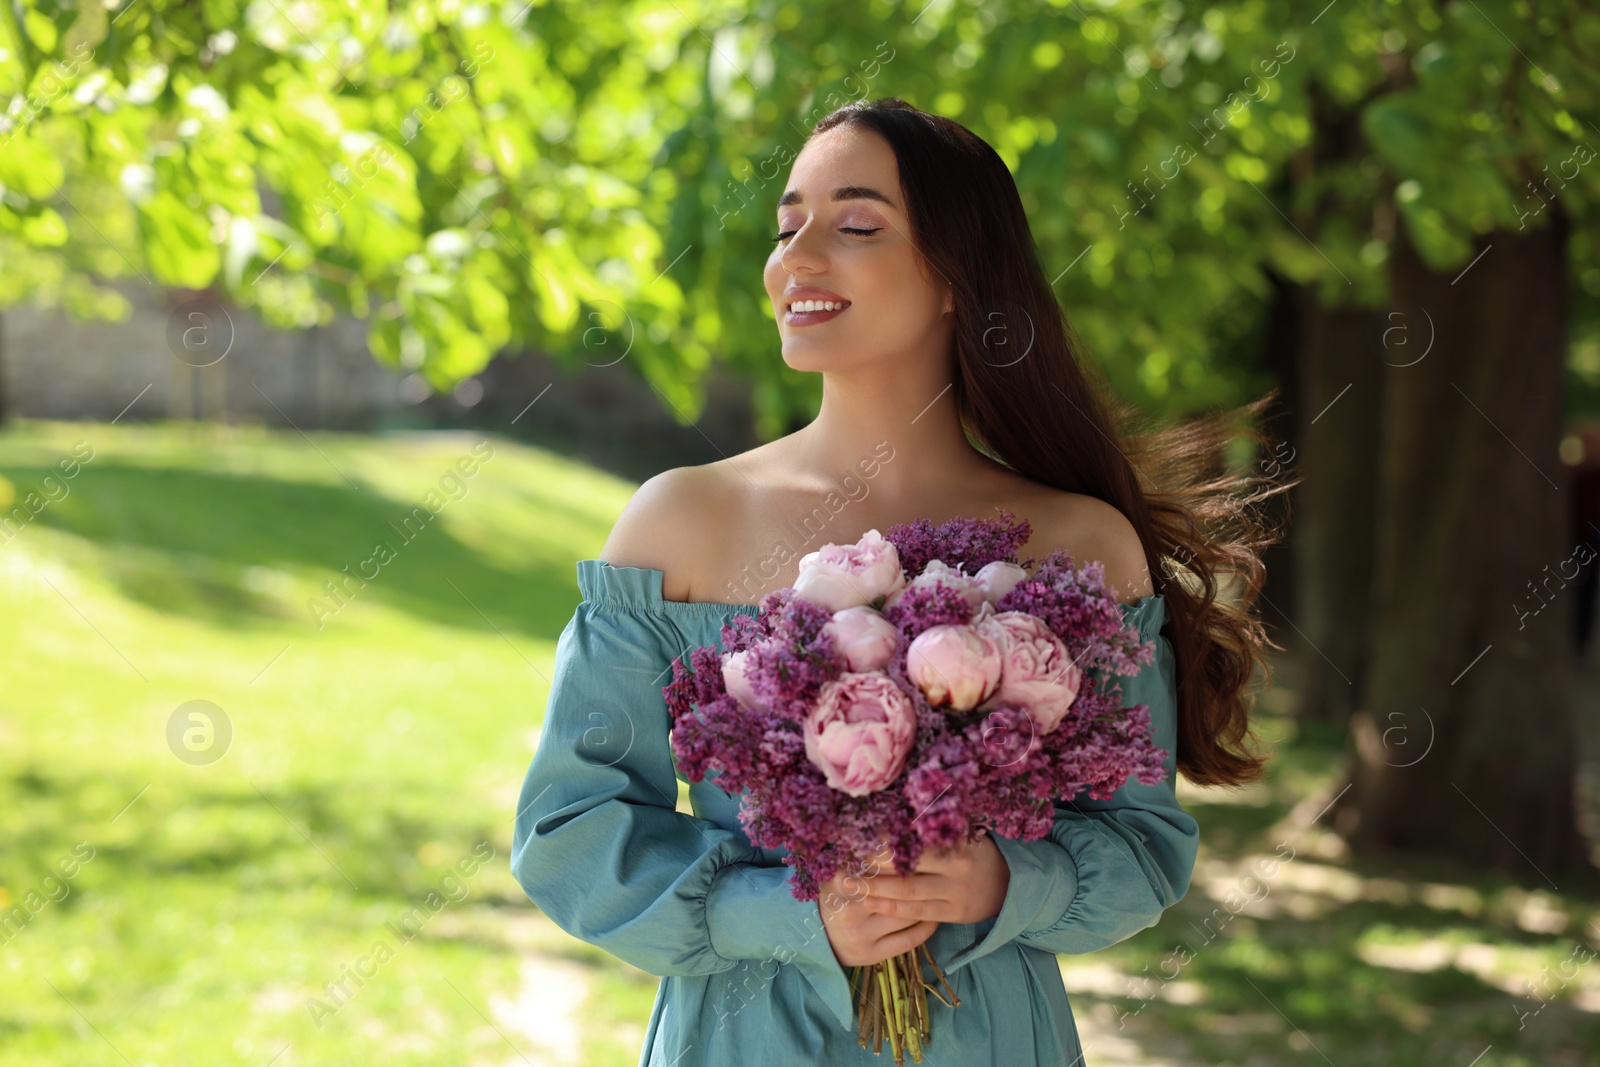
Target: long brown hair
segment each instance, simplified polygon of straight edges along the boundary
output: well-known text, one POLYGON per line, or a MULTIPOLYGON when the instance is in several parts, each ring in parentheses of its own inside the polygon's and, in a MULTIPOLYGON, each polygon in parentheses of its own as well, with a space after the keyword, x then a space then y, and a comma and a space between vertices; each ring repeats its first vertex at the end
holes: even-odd
POLYGON ((846 105, 821 118, 811 136, 848 123, 880 133, 893 150, 916 246, 928 265, 953 289, 956 404, 973 445, 1034 481, 1103 500, 1128 518, 1141 540, 1156 593, 1165 595, 1178 676, 1178 770, 1195 785, 1237 785, 1263 777, 1265 758, 1249 751, 1252 677, 1258 663, 1270 685, 1271 669, 1265 649, 1274 645, 1252 609, 1265 577, 1260 551, 1279 538, 1259 505, 1297 482, 1228 468, 1225 453, 1241 436, 1260 449, 1274 446, 1256 420, 1276 397, 1276 390, 1234 411, 1214 411, 1172 426, 1156 427, 1110 388, 1098 366, 1088 362, 1042 267, 1014 180, 993 147, 958 123, 889 97, 846 105), (1233 579, 1237 589, 1218 590, 1223 578, 1233 579))

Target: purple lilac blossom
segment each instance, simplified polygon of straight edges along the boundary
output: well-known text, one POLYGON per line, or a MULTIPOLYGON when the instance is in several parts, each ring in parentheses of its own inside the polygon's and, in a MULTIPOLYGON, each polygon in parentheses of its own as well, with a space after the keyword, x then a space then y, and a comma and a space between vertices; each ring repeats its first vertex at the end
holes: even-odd
MULTIPOLYGON (((1130 675, 1153 660, 1154 646, 1124 621, 1097 561, 1075 568, 1069 555, 1058 551, 1048 556, 993 609, 1034 614, 1060 638, 1086 673, 1078 695, 1055 730, 1041 735, 1027 709, 1002 703, 989 710, 951 713, 932 708, 905 671, 909 641, 934 625, 966 625, 974 612, 964 595, 938 584, 909 591, 883 615, 905 635, 883 673, 909 698, 916 713, 916 736, 902 772, 888 787, 858 798, 834 789, 806 755, 801 724, 824 684, 839 677, 848 666, 824 628, 833 615, 784 588, 762 598, 757 615, 739 615, 721 629, 722 650, 704 645, 673 661, 673 681, 663 688, 672 722, 671 747, 679 768, 691 782, 710 777, 730 795, 742 794, 739 820, 753 846, 783 851, 795 899, 814 902, 822 884, 839 872, 857 872, 887 842, 898 873, 910 873, 924 850, 970 843, 983 828, 1019 841, 1043 838, 1053 825, 1054 801, 1080 795, 1106 800, 1130 777, 1151 785, 1164 780, 1166 753, 1153 745, 1147 706, 1122 707, 1120 684, 1088 673, 1100 666, 1110 675, 1130 675), (721 653, 748 649, 746 677, 771 711, 745 709, 726 692, 721 673, 721 653)), ((1027 538, 1028 522, 958 519, 935 527, 924 519, 889 530, 909 579, 936 558, 969 574, 997 559, 1016 563, 1016 550, 1027 538)))

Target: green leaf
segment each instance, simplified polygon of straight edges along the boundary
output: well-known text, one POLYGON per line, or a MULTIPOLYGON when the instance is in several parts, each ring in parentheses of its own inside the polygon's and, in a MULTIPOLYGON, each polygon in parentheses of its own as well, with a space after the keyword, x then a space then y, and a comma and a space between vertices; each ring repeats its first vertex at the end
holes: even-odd
POLYGON ((34 46, 41 52, 47 55, 54 53, 58 39, 58 31, 53 21, 41 11, 29 8, 23 13, 23 28, 34 46))
POLYGON ((471 274, 466 277, 463 284, 474 323, 489 348, 498 349, 506 344, 511 335, 509 302, 499 287, 480 274, 471 274))
POLYGON ((1298 283, 1306 284, 1330 269, 1328 263, 1301 235, 1290 230, 1274 228, 1262 237, 1266 260, 1281 273, 1298 283))
POLYGON ((203 214, 193 210, 169 190, 163 189, 138 206, 137 213, 147 261, 157 280, 165 284, 190 288, 202 288, 210 284, 217 274, 220 266, 219 248, 209 238, 210 223, 203 214))
POLYGON ((1433 169, 1432 160, 1439 147, 1434 126, 1418 100, 1406 94, 1393 94, 1371 104, 1362 115, 1363 130, 1374 147, 1404 176, 1433 169))
POLYGON ((37 247, 61 247, 67 243, 69 236, 66 224, 61 215, 51 208, 45 207, 38 214, 23 218, 20 232, 27 241, 37 247))
POLYGON ((15 134, 0 147, 0 186, 19 192, 31 199, 42 201, 52 198, 65 179, 61 162, 38 136, 33 129, 29 128, 15 134))
POLYGON ((545 253, 537 259, 531 269, 531 283, 537 298, 536 311, 545 328, 554 333, 566 333, 575 326, 578 304, 570 287, 561 276, 564 267, 569 265, 568 259, 546 246, 545 253))

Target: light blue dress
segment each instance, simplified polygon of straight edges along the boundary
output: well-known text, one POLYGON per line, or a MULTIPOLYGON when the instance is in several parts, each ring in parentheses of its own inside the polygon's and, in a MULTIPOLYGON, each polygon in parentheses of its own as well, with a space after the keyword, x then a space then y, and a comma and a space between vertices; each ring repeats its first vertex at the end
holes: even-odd
MULTIPOLYGON (((678 774, 668 743, 669 718, 661 688, 672 680, 670 661, 699 645, 720 645, 720 628, 734 613, 756 613, 755 605, 667 601, 662 596, 662 572, 590 559, 576 562, 581 601, 558 640, 551 696, 515 817, 510 867, 532 901, 566 932, 662 978, 647 1027, 640 1067, 851 1064, 893 1065, 887 1039, 879 1056, 858 1047, 848 973, 832 953, 817 903, 794 900, 780 851, 752 848, 737 821, 738 797, 725 794, 712 778, 687 786, 693 816, 676 811, 678 774)), ((1078 1065, 1083 1056, 1056 955, 1095 952, 1150 926, 1187 892, 1196 855, 1199 826, 1174 797, 1175 658, 1163 627, 1165 598, 1154 594, 1121 609, 1156 646, 1156 659, 1134 676, 1121 676, 1125 704, 1148 703, 1157 745, 1169 752, 1167 781, 1151 787, 1130 779, 1110 800, 1059 803, 1051 836, 1030 843, 994 836, 1011 872, 1001 913, 976 924, 942 924, 926 943, 961 1001, 954 1009, 930 997, 931 1036, 922 1061, 928 1067, 1078 1065)))

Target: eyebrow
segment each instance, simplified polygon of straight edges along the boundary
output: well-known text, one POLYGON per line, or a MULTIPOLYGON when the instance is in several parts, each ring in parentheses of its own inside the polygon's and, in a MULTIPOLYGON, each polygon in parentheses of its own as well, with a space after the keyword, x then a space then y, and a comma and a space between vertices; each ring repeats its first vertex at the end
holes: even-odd
MULTIPOLYGON (((830 200, 837 201, 856 199, 867 199, 876 200, 898 209, 897 205, 886 195, 873 188, 857 186, 844 186, 833 189, 830 200)), ((803 197, 798 190, 791 189, 785 192, 778 201, 777 208, 803 202, 803 197)))

